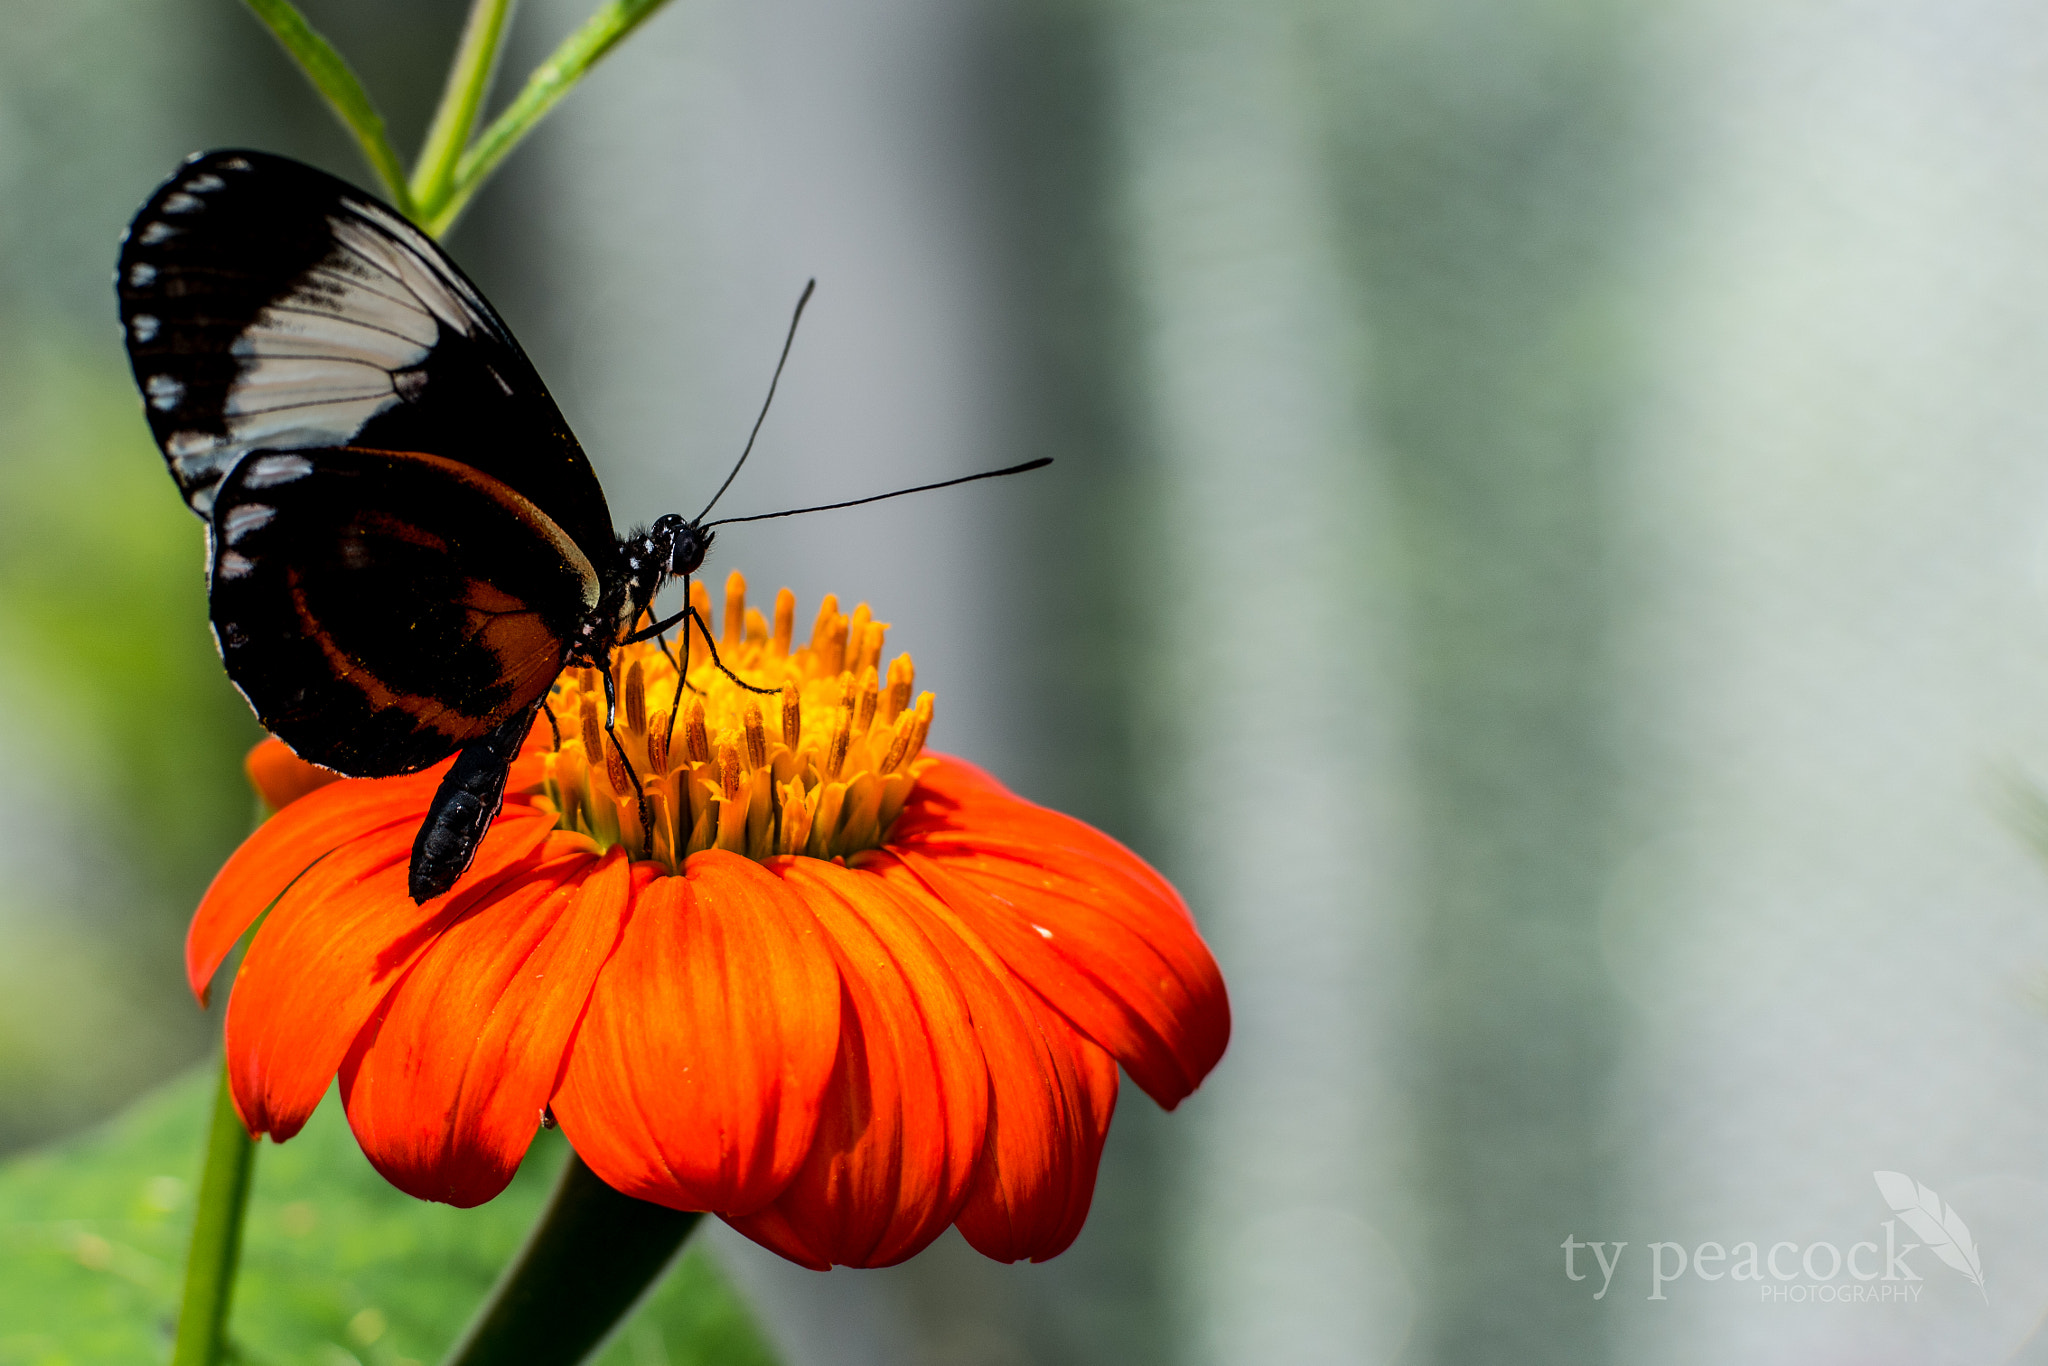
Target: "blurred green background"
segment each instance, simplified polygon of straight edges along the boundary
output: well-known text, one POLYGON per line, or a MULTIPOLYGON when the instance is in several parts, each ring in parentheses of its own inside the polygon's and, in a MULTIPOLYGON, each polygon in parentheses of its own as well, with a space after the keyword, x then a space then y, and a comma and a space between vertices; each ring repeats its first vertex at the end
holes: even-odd
MULTIPOLYGON (((1051 454, 1052 471, 998 486, 722 535, 715 568, 872 603, 940 697, 935 742, 1127 840, 1183 886, 1231 981, 1238 1033, 1212 1082, 1172 1117, 1127 1088, 1087 1233, 1052 1265, 998 1268, 949 1239, 904 1269, 813 1276, 721 1234, 708 1239, 793 1363, 1903 1362, 2036 1359, 2048 1296, 2047 885, 2000 811, 2008 783, 2048 763, 2048 14, 2017 0, 1350 0, 674 0, 520 151, 448 243, 518 331, 594 458, 622 525, 697 506, 741 443, 801 281, 821 290, 734 512, 765 510, 1051 454), (1867 1237, 1874 1168, 1909 1170, 1980 1223, 1994 1292, 1884 1313, 1762 1305, 1728 1282, 1654 1302, 1634 1261, 1605 1298, 1566 1276, 1561 1241, 1867 1237)), ((161 471, 122 360, 108 279, 119 228, 182 154, 233 143, 292 153, 366 183, 352 148, 251 18, 227 0, 0 0, 0 772, 0 1149, 24 1149, 86 1127, 206 1055, 213 1026, 186 998, 177 961, 184 916, 251 816, 238 758, 257 732, 211 655, 196 527, 161 471)), ((413 147, 461 18, 448 0, 306 0, 413 147)), ((583 14, 582 0, 528 0, 506 69, 521 73, 583 14)))

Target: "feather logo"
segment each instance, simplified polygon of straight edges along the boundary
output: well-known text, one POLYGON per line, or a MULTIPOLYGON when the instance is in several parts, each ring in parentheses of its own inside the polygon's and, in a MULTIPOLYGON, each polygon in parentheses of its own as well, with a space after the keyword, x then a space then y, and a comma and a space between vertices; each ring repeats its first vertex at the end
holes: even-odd
POLYGON ((1872 1175, 1884 1199, 1926 1246, 1951 1267, 1967 1276, 1988 1302, 1979 1251, 1964 1221, 1928 1187, 1917 1183, 1909 1177, 1896 1171, 1875 1171, 1872 1175))

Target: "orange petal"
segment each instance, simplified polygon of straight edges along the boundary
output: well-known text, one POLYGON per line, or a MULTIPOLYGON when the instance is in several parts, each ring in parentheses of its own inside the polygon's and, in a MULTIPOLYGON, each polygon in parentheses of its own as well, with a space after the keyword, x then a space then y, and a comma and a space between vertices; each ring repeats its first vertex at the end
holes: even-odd
POLYGON ((468 1208, 492 1198, 510 1181, 538 1126, 599 969, 616 945, 630 903, 631 875, 623 850, 615 849, 600 860, 568 836, 549 842, 554 855, 443 932, 362 1030, 340 1071, 342 1094, 356 1138, 372 1163, 392 1184, 417 1197, 468 1208))
POLYGON ((302 760, 281 740, 271 736, 254 745, 245 758, 245 771, 257 793, 273 811, 279 811, 298 799, 321 787, 342 779, 343 775, 302 760))
POLYGON ((681 877, 657 877, 639 893, 618 949, 600 972, 555 1099, 555 1113, 579 1155, 601 1179, 624 1193, 674 1208, 749 1214, 774 1200, 800 1168, 817 1128, 820 1102, 837 1055, 842 990, 830 948, 814 917, 781 880, 742 856, 713 850, 691 856, 681 877))
POLYGON ((1103 1143, 1114 1106, 1117 1084, 1116 1063, 1026 990, 1014 989, 1018 1008, 1030 1023, 1019 1036, 1029 1048, 1003 1064, 991 1053, 992 1102, 989 1130, 980 1168, 956 1224, 974 1249, 997 1261, 1045 1260, 1067 1249, 1081 1228, 1091 1201, 1103 1143))
POLYGON ((947 946, 953 972, 968 994, 975 1035, 985 1057, 991 1086, 991 1109, 980 1164, 956 1223, 970 1243, 991 1258, 1044 1260, 1065 1249, 1078 1234, 1091 1201, 1100 1155, 1118 1090, 1116 1064, 1109 1054, 1076 1032, 1063 1017, 1010 972, 993 948, 967 928, 964 918, 899 869, 897 880, 887 884, 902 902, 917 909, 920 924, 935 945, 947 946))
POLYGON ((344 781, 330 784, 279 811, 244 841, 213 879, 187 931, 186 963, 190 987, 204 1005, 213 974, 247 929, 307 867, 338 847, 388 827, 405 824, 407 843, 424 814, 438 776, 423 774, 394 779, 344 781))
POLYGON ((989 1078, 976 1028, 979 1016, 955 970, 964 966, 981 996, 995 992, 986 968, 943 929, 922 923, 926 918, 916 904, 895 896, 877 879, 817 860, 791 857, 768 865, 800 895, 832 941, 844 989, 837 1064, 827 1088, 817 1134, 802 1170, 774 1204, 755 1214, 730 1220, 739 1231, 794 1261, 814 1267, 892 1265, 923 1249, 954 1220, 977 1167, 987 1121, 989 1078))
MULTIPOLYGON (((507 810, 492 827, 460 889, 417 906, 405 892, 413 829, 408 825, 388 827, 335 850, 289 888, 256 933, 237 976, 226 1019, 226 1047, 234 1099, 251 1134, 269 1133, 280 1143, 295 1134, 311 1114, 364 1023, 393 986, 444 927, 500 893, 499 879, 522 874, 520 866, 550 833, 550 820, 507 810)), ((287 812, 319 799, 317 793, 287 812)))
MULTIPOLYGON (((972 1247, 997 1260, 1046 1259, 1064 1250, 1079 1232, 1091 1201, 1101 1151, 1118 1091, 1116 1063, 1010 972, 993 948, 972 931, 960 915, 899 868, 891 889, 920 906, 933 941, 951 944, 983 965, 979 976, 956 963, 956 976, 969 987, 974 1025, 987 1061, 991 1084, 991 1113, 980 1166, 957 1223, 972 1247)), ((884 857, 873 866, 886 869, 892 862, 884 857)))
POLYGON ((1068 1201, 1065 1221, 1044 1245, 1030 1249, 1032 1261, 1041 1262, 1064 1251, 1080 1233, 1090 1209, 1101 1156, 1115 1108, 1118 1091, 1118 1064, 1110 1054, 1070 1029, 1071 1047, 1083 1087, 1081 1098, 1086 1107, 1079 1119, 1087 1150, 1077 1161, 1067 1187, 1068 1201))
POLYGON ((961 917, 965 925, 1083 1033, 1111 1053, 1155 1100, 1170 1109, 1194 1089, 1221 1056, 1230 1034, 1229 1006, 1220 972, 1173 888, 1121 845, 1073 819, 979 787, 949 806, 943 795, 923 800, 914 792, 883 853, 863 855, 856 862, 896 883, 913 876, 961 917))

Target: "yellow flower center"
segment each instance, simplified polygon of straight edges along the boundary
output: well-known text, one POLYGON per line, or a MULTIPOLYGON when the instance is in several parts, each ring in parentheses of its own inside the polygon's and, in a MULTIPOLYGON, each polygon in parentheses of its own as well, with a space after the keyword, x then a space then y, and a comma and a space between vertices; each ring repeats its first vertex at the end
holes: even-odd
MULTIPOLYGON (((728 579, 717 658, 759 693, 742 687, 714 663, 710 646, 692 626, 685 687, 678 693, 673 647, 650 641, 618 648, 611 661, 619 689, 614 742, 605 733, 606 702, 601 675, 593 668, 570 668, 557 679, 546 701, 557 741, 547 758, 543 800, 554 806, 560 827, 590 835, 603 849, 619 843, 676 871, 691 853, 718 847, 759 860, 785 853, 829 859, 880 846, 927 760, 919 758, 934 712, 931 692, 912 698, 914 669, 906 654, 879 670, 886 624, 873 620, 865 602, 844 616, 833 594, 823 600, 808 645, 792 648, 796 599, 786 587, 777 594, 774 625, 745 603, 745 580, 735 571, 728 579)), ((709 590, 694 581, 691 599, 705 623, 713 620, 709 590)))

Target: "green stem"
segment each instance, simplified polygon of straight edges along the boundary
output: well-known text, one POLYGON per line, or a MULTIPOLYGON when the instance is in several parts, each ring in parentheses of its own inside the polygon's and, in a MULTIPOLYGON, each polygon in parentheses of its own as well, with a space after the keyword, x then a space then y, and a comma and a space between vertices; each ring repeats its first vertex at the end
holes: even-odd
POLYGON ((491 172, 597 61, 664 5, 668 0, 608 0, 531 74, 520 93, 460 159, 446 201, 435 207, 421 223, 431 234, 441 236, 491 172))
POLYGON ((625 1196, 604 1184, 572 1151, 547 1206, 474 1321, 444 1361, 443 1366, 569 1366, 588 1357, 657 1281, 703 1215, 680 1212, 625 1196))
POLYGON ((209 1134, 171 1366, 214 1366, 226 1357, 227 1324, 242 1235, 243 1219, 252 1177, 256 1144, 245 1131, 232 1102, 227 1068, 224 1060, 209 1134))
POLYGON ((513 8, 512 0, 473 0, 440 102, 414 166, 410 187, 418 214, 431 218, 450 192, 459 158, 468 144, 496 71, 513 8))

